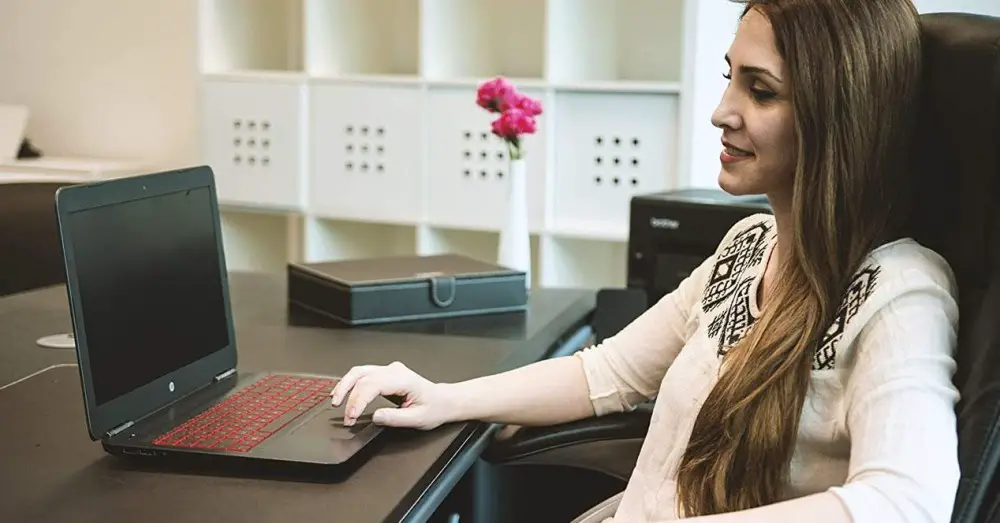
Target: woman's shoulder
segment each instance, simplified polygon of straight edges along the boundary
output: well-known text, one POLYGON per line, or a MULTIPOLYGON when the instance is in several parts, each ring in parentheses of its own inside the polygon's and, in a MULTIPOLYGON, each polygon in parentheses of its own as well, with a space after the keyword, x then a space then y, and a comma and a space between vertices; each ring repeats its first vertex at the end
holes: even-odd
POLYGON ((876 246, 853 276, 841 306, 841 314, 849 317, 854 313, 864 319, 860 324, 865 325, 874 318, 897 318, 890 321, 909 321, 909 318, 895 317, 900 314, 907 316, 919 310, 945 311, 953 320, 957 320, 957 286, 954 274, 948 262, 940 254, 910 238, 902 238, 876 246), (901 304, 904 299, 907 307, 897 307, 892 304, 901 304))
POLYGON ((928 286, 938 288, 953 296, 957 293, 957 284, 953 270, 945 258, 935 251, 921 244, 912 238, 906 237, 885 243, 875 248, 869 255, 859 272, 877 272, 879 277, 885 281, 884 290, 892 294, 896 294, 917 288, 928 286))
POLYGON ((942 328, 953 328, 957 323, 957 287, 951 268, 944 258, 934 251, 909 238, 904 238, 886 243, 874 249, 853 275, 846 289, 831 326, 816 354, 814 369, 824 370, 839 367, 846 358, 848 368, 854 366, 849 362, 854 359, 855 345, 864 330, 879 328, 879 323, 895 328, 931 317, 949 324, 940 323, 942 328))
POLYGON ((947 261, 935 251, 924 246, 911 238, 901 238, 881 245, 872 250, 853 275, 848 285, 840 307, 840 313, 847 316, 843 320, 849 321, 854 314, 866 318, 863 323, 887 306, 901 299, 907 299, 909 303, 920 303, 933 308, 953 308, 957 301, 957 286, 953 272, 947 261))

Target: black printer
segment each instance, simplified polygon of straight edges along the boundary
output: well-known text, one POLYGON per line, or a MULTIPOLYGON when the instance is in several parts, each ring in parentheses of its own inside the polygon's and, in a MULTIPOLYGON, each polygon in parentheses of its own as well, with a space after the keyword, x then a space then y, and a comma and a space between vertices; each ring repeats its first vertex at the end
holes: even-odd
POLYGON ((628 288, 645 290, 649 307, 653 305, 666 294, 676 289, 680 282, 712 254, 730 228, 741 219, 754 214, 772 212, 765 196, 734 196, 717 189, 681 189, 651 194, 633 196, 630 203, 630 220, 628 244, 627 283, 628 288))

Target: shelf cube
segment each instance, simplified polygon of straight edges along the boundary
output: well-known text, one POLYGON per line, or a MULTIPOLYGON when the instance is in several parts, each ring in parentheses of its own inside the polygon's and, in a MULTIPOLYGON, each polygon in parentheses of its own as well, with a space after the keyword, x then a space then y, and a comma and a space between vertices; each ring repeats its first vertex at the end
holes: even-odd
POLYGON ((274 71, 303 71, 303 40, 304 0, 200 0, 198 4, 199 26, 200 66, 205 73, 220 73, 274 71))
POLYGON ((418 77, 419 73, 420 46, 421 0, 307 0, 305 16, 305 39, 306 69, 310 74, 325 77, 340 75, 402 75, 418 77))
POLYGON ((686 0, 548 0, 547 34, 549 47, 548 79, 559 84, 599 82, 680 82, 686 0))
MULTIPOLYGON (((505 142, 491 133, 491 123, 498 115, 488 113, 476 105, 476 86, 463 87, 433 87, 428 94, 427 111, 429 168, 426 216, 427 221, 433 226, 478 230, 498 230, 502 225, 507 206, 509 185, 509 155, 505 142)), ((524 144, 528 197, 529 226, 533 232, 542 229, 546 168, 545 114, 538 121, 537 133, 527 136, 524 144)), ((528 95, 541 99, 542 93, 528 89, 521 89, 528 95)))
POLYGON ((308 199, 310 210, 324 217, 398 223, 418 223, 421 217, 421 188, 423 145, 421 138, 422 94, 419 86, 403 84, 370 85, 362 84, 338 84, 325 82, 314 85, 311 90, 310 145, 310 189, 308 199))
POLYGON ((301 144, 303 140, 303 118, 305 102, 304 83, 293 77, 281 79, 249 76, 238 78, 209 78, 204 85, 202 118, 204 161, 215 171, 220 203, 288 210, 300 210, 303 203, 301 198, 304 176, 301 144))
POLYGON ((547 2, 543 0, 426 0, 421 4, 424 23, 422 30, 422 75, 430 80, 463 80, 501 75, 512 78, 540 79, 544 77, 546 43, 545 39, 547 2))
POLYGON ((573 233, 585 231, 590 235, 624 239, 627 235, 630 198, 636 194, 666 190, 674 172, 675 156, 675 130, 678 108, 676 95, 666 94, 595 92, 557 92, 555 96, 555 111, 558 115, 554 128, 555 178, 553 193, 553 230, 573 233))

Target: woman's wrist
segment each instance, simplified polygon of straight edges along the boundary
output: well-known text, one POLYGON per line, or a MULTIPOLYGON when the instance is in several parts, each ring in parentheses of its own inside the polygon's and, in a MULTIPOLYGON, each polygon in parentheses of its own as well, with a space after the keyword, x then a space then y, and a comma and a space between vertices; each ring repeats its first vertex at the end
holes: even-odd
POLYGON ((440 415, 443 417, 444 423, 448 423, 464 421, 471 419, 467 399, 468 394, 462 390, 461 383, 454 383, 442 382, 432 384, 433 393, 441 410, 440 415))

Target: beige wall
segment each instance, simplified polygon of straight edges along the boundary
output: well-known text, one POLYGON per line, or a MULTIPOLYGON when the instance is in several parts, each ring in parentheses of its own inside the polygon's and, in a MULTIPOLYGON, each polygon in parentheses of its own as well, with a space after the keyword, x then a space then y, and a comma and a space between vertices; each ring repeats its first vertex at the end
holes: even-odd
POLYGON ((184 164, 197 161, 197 0, 0 0, 0 103, 26 104, 32 109, 27 136, 49 155, 101 156, 138 158, 159 164, 184 164))
MULTIPOLYGON (((118 156, 135 157, 158 163, 190 163, 198 161, 197 0, 0 0, 0 103, 20 103, 32 107, 29 136, 51 155, 118 156)), ((681 179, 688 184, 714 186, 717 172, 717 131, 707 122, 722 90, 720 59, 733 35, 736 12, 731 4, 713 1, 693 3, 685 22, 699 25, 687 58, 688 76, 684 115, 690 130, 683 141, 681 179)), ((915 0, 921 12, 956 10, 1000 15, 1000 0, 915 0)))

